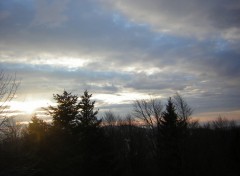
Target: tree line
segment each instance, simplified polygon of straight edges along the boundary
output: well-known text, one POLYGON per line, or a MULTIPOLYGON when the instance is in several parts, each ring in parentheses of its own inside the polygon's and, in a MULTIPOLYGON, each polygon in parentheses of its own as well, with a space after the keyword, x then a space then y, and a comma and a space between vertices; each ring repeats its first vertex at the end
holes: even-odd
POLYGON ((98 112, 95 108, 95 101, 91 101, 92 95, 86 91, 79 97, 69 92, 65 91, 61 94, 54 94, 53 97, 57 104, 44 109, 47 115, 51 116, 52 122, 48 123, 35 115, 27 126, 21 129, 21 133, 17 135, 16 125, 6 125, 0 129, 8 129, 1 141, 0 154, 0 175, 102 175, 106 176, 159 175, 175 176, 176 175, 184 176, 191 175, 238 175, 240 162, 240 127, 233 121, 229 121, 219 116, 218 120, 201 125, 196 121, 191 120, 192 109, 181 95, 177 94, 167 100, 167 104, 163 105, 160 100, 156 99, 142 100, 136 100, 133 104, 133 113, 123 118, 110 111, 99 117, 98 112), (9 130, 9 127, 16 130, 9 130))

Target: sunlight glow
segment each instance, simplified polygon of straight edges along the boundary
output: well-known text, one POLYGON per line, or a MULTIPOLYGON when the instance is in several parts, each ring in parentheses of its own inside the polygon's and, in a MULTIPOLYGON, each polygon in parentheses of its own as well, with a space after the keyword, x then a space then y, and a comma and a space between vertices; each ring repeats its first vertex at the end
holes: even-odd
POLYGON ((82 67, 89 62, 89 60, 84 58, 67 57, 63 56, 58 57, 50 55, 43 55, 42 57, 33 63, 33 64, 38 65, 44 64, 49 65, 59 66, 62 67, 75 68, 82 67), (49 59, 46 59, 47 58, 49 59))
POLYGON ((31 57, 33 55, 30 55, 30 57, 18 57, 18 59, 11 59, 11 61, 10 62, 8 58, 2 58, 2 62, 22 63, 24 63, 26 62, 32 65, 45 65, 57 67, 62 67, 70 69, 79 68, 84 66, 88 64, 92 58, 82 56, 80 57, 73 57, 69 56, 55 55, 47 53, 40 53, 38 59, 32 60, 31 57))
POLYGON ((104 102, 109 104, 113 103, 114 104, 118 104, 131 103, 135 100, 140 99, 148 99, 149 97, 149 95, 137 93, 129 93, 123 92, 125 93, 113 94, 96 94, 94 97, 94 98, 104 101, 104 102))
POLYGON ((33 113, 39 108, 48 106, 51 103, 47 100, 37 100, 33 101, 27 101, 21 102, 17 101, 13 101, 9 103, 10 109, 12 111, 19 111, 27 114, 31 114, 33 113))
POLYGON ((147 75, 151 75, 163 72, 164 70, 164 69, 157 67, 153 67, 146 69, 146 67, 140 66, 126 66, 128 67, 124 67, 123 70, 123 71, 137 73, 145 73, 147 75))

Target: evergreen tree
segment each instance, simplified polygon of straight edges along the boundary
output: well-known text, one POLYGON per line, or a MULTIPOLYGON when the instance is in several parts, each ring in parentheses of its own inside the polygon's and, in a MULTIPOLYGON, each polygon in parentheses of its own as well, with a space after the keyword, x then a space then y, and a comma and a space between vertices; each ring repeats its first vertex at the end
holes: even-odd
POLYGON ((161 129, 162 137, 169 140, 180 140, 185 137, 188 125, 188 119, 190 117, 184 118, 182 118, 177 112, 175 104, 170 97, 168 100, 168 103, 166 104, 166 108, 164 112, 163 111, 160 125, 161 123, 161 129))
POLYGON ((57 105, 56 107, 52 106, 50 106, 46 109, 49 115, 52 116, 53 120, 53 126, 59 129, 64 130, 69 132, 70 131, 76 126, 75 119, 76 121, 76 116, 78 115, 80 107, 79 103, 76 101, 78 101, 78 97, 77 96, 67 92, 68 91, 64 91, 62 95, 57 94, 53 96, 57 103, 57 105))
POLYGON ((23 130, 23 135, 28 138, 32 138, 29 140, 37 144, 41 143, 45 138, 47 133, 49 132, 49 124, 48 124, 44 121, 41 119, 37 118, 37 117, 35 114, 31 119, 31 121, 28 126, 25 130, 24 132, 23 130))
POLYGON ((76 115, 76 120, 77 128, 85 129, 88 128, 95 128, 99 127, 99 126, 101 122, 102 121, 97 119, 98 110, 94 111, 95 101, 91 101, 90 99, 92 96, 92 94, 88 94, 88 93, 87 89, 81 97, 81 101, 79 102, 79 106, 80 110, 77 116, 76 115))
POLYGON ((182 145, 182 141, 184 138, 183 134, 185 133, 182 131, 186 131, 186 126, 184 125, 183 127, 183 121, 181 117, 176 113, 176 109, 174 103, 170 97, 167 104, 166 105, 166 110, 163 112, 161 122, 161 137, 162 141, 161 150, 162 163, 166 175, 181 175, 182 173, 182 160, 183 162, 182 153, 182 145))
POLYGON ((84 175, 94 175, 88 173, 105 173, 107 160, 105 155, 108 150, 106 148, 106 142, 103 131, 100 127, 101 120, 97 119, 98 110, 94 110, 95 101, 91 101, 92 94, 88 94, 87 89, 82 96, 80 101, 78 101, 78 96, 72 94, 64 91, 62 95, 56 94, 53 99, 57 101, 57 106, 49 106, 47 109, 48 114, 52 116, 53 120, 51 131, 51 138, 49 146, 55 146, 55 150, 52 150, 50 159, 54 164, 54 170, 58 170, 61 172, 65 172, 66 168, 66 161, 71 164, 71 168, 67 171, 70 173, 76 173, 80 171, 84 175), (61 160, 61 158, 65 158, 65 160, 61 160))
POLYGON ((76 125, 74 129, 74 135, 77 139, 77 145, 78 149, 75 153, 78 155, 77 160, 73 162, 77 163, 77 168, 81 169, 83 175, 106 175, 109 171, 110 160, 109 157, 109 150, 108 141, 105 136, 102 128, 100 128, 100 123, 103 121, 97 119, 98 110, 94 110, 95 105, 95 101, 91 101, 92 94, 89 94, 87 89, 81 97, 79 104, 79 112, 76 117, 75 122, 76 125))
POLYGON ((166 106, 166 110, 162 113, 161 126, 162 130, 162 137, 169 140, 177 137, 178 133, 177 131, 178 125, 178 115, 176 114, 176 110, 171 98, 172 97, 170 97, 166 106))

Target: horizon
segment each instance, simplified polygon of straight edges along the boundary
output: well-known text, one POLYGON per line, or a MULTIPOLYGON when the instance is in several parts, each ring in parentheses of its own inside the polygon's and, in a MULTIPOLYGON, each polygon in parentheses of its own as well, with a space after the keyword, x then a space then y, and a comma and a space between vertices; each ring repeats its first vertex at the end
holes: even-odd
MULTIPOLYGON (((55 106, 58 104, 54 101, 48 100, 27 101, 25 102, 20 101, 16 101, 12 100, 12 101, 6 104, 10 107, 9 108, 6 113, 9 117, 14 117, 15 121, 20 123, 21 124, 28 124, 31 120, 32 117, 36 115, 37 117, 49 122, 52 120, 51 117, 45 114, 46 112, 43 108, 48 108, 51 104, 51 106, 55 106)), ((239 115, 239 111, 232 111, 231 113, 218 111, 219 112, 207 112, 199 113, 198 112, 197 117, 194 112, 194 108, 189 104, 188 105, 192 108, 193 112, 193 113, 190 117, 190 121, 197 121, 201 124, 204 124, 210 122, 216 121, 220 117, 227 120, 232 121, 232 120, 236 122, 236 123, 240 123, 239 115)), ((135 122, 136 118, 138 122, 140 120, 136 117, 132 116, 133 114, 133 107, 134 101, 139 100, 149 100, 153 97, 148 96, 148 98, 142 99, 135 99, 131 101, 132 103, 128 105, 128 111, 126 112, 121 111, 117 105, 114 108, 110 109, 107 107, 102 106, 98 104, 96 97, 93 96, 92 101, 96 102, 95 110, 96 109, 100 110, 97 116, 99 119, 103 118, 105 113, 107 112, 111 112, 119 118, 123 120, 130 114, 135 122)), ((169 97, 164 98, 166 99, 157 98, 153 98, 160 100, 162 105, 163 105, 163 111, 165 110, 165 106, 169 97)), ((80 101, 80 95, 79 94, 78 101, 80 101)), ((184 97, 183 98, 186 100, 184 97)))

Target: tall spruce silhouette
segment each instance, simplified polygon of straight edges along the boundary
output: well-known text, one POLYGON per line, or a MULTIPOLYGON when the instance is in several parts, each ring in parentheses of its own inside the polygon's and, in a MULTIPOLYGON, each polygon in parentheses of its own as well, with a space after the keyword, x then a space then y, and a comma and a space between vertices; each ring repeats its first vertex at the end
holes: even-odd
POLYGON ((161 126, 161 130, 162 146, 161 144, 162 150, 162 164, 166 175, 181 175, 182 173, 182 161, 181 144, 181 140, 182 142, 184 136, 180 134, 184 133, 181 131, 185 131, 186 126, 183 126, 182 123, 183 123, 181 118, 176 112, 176 108, 173 101, 172 101, 171 97, 170 97, 167 102, 165 111, 162 113, 161 126))
POLYGON ((78 105, 79 107, 79 112, 76 117, 75 122, 77 128, 81 128, 79 129, 81 130, 85 129, 84 130, 88 128, 95 128, 99 127, 99 126, 101 122, 102 121, 97 119, 98 110, 94 110, 95 102, 90 100, 92 96, 92 94, 89 94, 87 90, 86 90, 82 96, 81 95, 81 100, 78 105))
POLYGON ((57 94, 53 96, 57 102, 57 106, 49 106, 47 109, 48 114, 52 116, 53 120, 52 127, 52 142, 51 146, 58 143, 57 150, 54 155, 51 159, 57 167, 61 166, 60 171, 62 172, 79 173, 86 175, 90 174, 91 175, 98 173, 105 174, 107 166, 106 165, 108 159, 105 155, 107 151, 106 144, 103 131, 100 127, 101 120, 97 119, 98 110, 95 110, 95 101, 91 101, 92 94, 89 94, 87 90, 86 90, 79 101, 77 95, 73 95, 65 90, 62 95, 57 94), (64 158, 70 162, 72 167, 68 169, 64 169, 64 161, 61 161, 60 158, 64 158), (93 166, 96 169, 92 169, 93 166))
POLYGON ((57 106, 48 106, 50 107, 46 108, 47 112, 51 117, 52 115, 53 125, 53 126, 59 129, 69 132, 73 131, 71 130, 76 126, 75 119, 76 121, 76 117, 79 112, 80 106, 78 102, 78 96, 76 95, 71 95, 73 94, 66 92, 68 91, 64 91, 62 95, 56 94, 53 95, 53 97, 57 104, 57 106))

